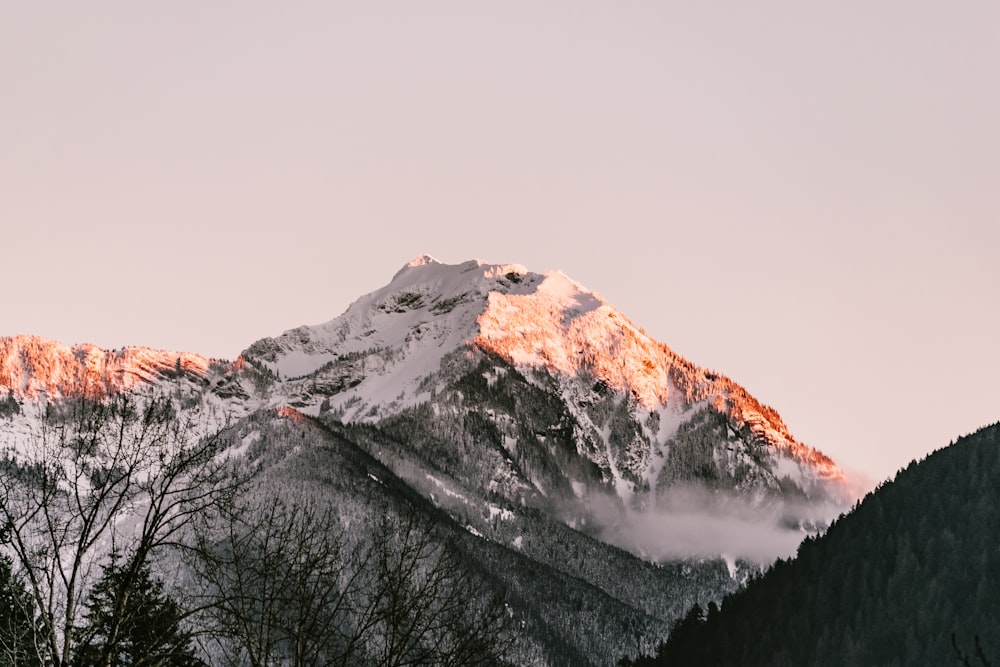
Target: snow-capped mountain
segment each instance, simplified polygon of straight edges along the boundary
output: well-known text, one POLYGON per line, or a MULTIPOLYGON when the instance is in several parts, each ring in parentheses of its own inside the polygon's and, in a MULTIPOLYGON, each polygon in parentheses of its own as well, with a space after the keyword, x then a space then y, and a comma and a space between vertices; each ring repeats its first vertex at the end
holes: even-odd
POLYGON ((711 521, 721 514, 755 525, 764 511, 768 526, 796 530, 831 516, 850 499, 843 473, 828 457, 795 440, 776 413, 730 379, 695 365, 653 339, 600 296, 558 271, 537 275, 516 264, 488 264, 476 260, 450 266, 424 254, 402 268, 387 285, 359 298, 343 314, 324 324, 299 327, 252 344, 232 365, 196 355, 137 347, 107 352, 91 345, 68 346, 28 335, 0 339, 0 400, 34 402, 183 383, 213 415, 245 416, 258 409, 289 407, 327 423, 372 429, 368 450, 424 495, 454 515, 500 512, 490 499, 532 507, 642 555, 659 560, 685 556, 749 555, 741 545, 721 540, 689 551, 671 534, 668 548, 633 537, 620 526, 672 515, 711 508, 711 521))
POLYGON ((343 422, 384 423, 431 405, 439 421, 445 406, 454 419, 471 411, 484 416, 496 430, 503 455, 497 478, 486 481, 488 487, 514 499, 526 492, 548 493, 553 482, 576 493, 605 486, 627 503, 655 504, 658 492, 681 483, 699 482, 759 500, 793 492, 809 500, 845 497, 845 476, 828 457, 796 441, 776 413, 729 379, 696 366, 653 339, 600 296, 560 272, 530 273, 523 266, 472 261, 448 266, 424 254, 402 268, 386 286, 358 299, 340 316, 322 325, 301 327, 251 345, 242 357, 275 372, 283 388, 271 400, 287 400, 304 412, 332 414, 343 422), (470 373, 479 375, 486 389, 497 389, 497 380, 511 372, 524 381, 516 393, 539 389, 560 404, 557 423, 533 423, 533 435, 518 434, 528 417, 523 411, 499 409, 455 386, 470 373), (596 474, 575 478, 568 474, 542 475, 525 465, 523 447, 548 448, 543 433, 557 427, 565 432, 565 446, 575 449, 581 460, 597 466, 596 474), (513 467, 515 480, 503 470, 513 467))
POLYGON ((450 266, 425 255, 404 266, 387 285, 359 298, 341 315, 324 324, 299 327, 252 344, 232 363, 186 353, 135 347, 106 351, 91 345, 68 345, 32 336, 0 337, 0 457, 11 470, 37 459, 36 445, 61 411, 47 409, 65 399, 101 397, 122 392, 171 403, 190 440, 224 432, 226 461, 275 481, 290 494, 303 484, 314 485, 349 515, 363 510, 376 516, 388 507, 415 509, 458 542, 488 587, 505 588, 525 629, 525 641, 546 653, 549 664, 606 664, 663 634, 693 601, 721 600, 762 563, 793 552, 807 532, 821 526, 851 500, 843 473, 828 457, 795 440, 776 413, 728 378, 696 366, 649 336, 599 295, 557 271, 537 275, 520 266, 472 261, 450 266))

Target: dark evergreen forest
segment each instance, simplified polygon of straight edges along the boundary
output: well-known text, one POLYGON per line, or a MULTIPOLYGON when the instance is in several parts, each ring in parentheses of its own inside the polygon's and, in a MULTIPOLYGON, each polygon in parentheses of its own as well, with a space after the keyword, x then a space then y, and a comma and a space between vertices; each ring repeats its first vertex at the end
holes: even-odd
POLYGON ((898 472, 894 481, 881 485, 832 526, 824 536, 804 541, 794 559, 778 561, 770 570, 724 600, 720 610, 713 602, 706 610, 696 605, 679 621, 654 656, 622 661, 623 665, 843 666, 848 665, 899 667, 903 666, 1000 664, 1000 422, 965 437, 898 472))

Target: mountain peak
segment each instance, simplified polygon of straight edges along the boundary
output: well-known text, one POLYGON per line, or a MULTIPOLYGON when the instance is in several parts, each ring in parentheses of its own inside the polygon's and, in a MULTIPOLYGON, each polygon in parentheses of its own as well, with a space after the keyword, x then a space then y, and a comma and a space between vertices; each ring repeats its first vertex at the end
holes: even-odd
POLYGON ((526 268, 519 264, 496 264, 477 259, 466 261, 459 264, 447 264, 426 253, 420 255, 403 266, 395 275, 387 288, 402 281, 409 282, 415 280, 428 281, 438 279, 448 279, 451 283, 455 277, 462 276, 464 281, 481 279, 491 280, 511 274, 518 275, 523 275, 528 273, 526 268))
MULTIPOLYGON (((714 414, 727 423, 706 421, 704 428, 726 442, 757 442, 779 462, 767 484, 777 489, 784 474, 809 484, 816 479, 843 482, 843 474, 830 459, 795 440, 776 412, 756 399, 734 381, 693 364, 647 334, 601 296, 556 269, 539 275, 518 264, 492 264, 477 260, 448 265, 423 254, 397 272, 389 284, 357 299, 341 316, 323 324, 293 329, 276 338, 257 341, 245 354, 298 386, 293 404, 314 414, 323 402, 344 421, 376 422, 430 401, 454 381, 453 375, 481 362, 510 365, 530 381, 557 392, 578 428, 604 443, 591 454, 598 465, 606 465, 620 495, 627 498, 635 489, 655 486, 668 457, 678 455, 673 443, 699 414, 714 414), (611 463, 616 446, 607 414, 625 410, 637 426, 628 438, 635 442, 626 460, 611 463)), ((741 470, 748 465, 740 445, 721 446, 707 464, 741 470)))
POLYGON ((415 267, 430 264, 441 264, 441 262, 429 254, 423 253, 407 264, 410 267, 415 267))
POLYGON ((395 280, 413 270, 422 267, 436 265, 442 265, 443 263, 427 253, 425 253, 418 256, 406 264, 394 275, 393 280, 395 280))

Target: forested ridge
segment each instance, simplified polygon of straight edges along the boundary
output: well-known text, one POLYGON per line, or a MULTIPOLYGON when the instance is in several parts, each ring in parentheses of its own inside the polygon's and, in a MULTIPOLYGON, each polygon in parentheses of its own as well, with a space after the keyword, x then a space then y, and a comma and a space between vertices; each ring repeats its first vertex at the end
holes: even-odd
POLYGON ((863 499, 852 511, 835 522, 825 535, 804 541, 794 559, 780 561, 741 591, 727 597, 721 606, 695 607, 675 625, 668 640, 660 645, 655 655, 621 663, 628 665, 842 666, 855 665, 894 667, 961 664, 960 651, 973 664, 983 664, 975 649, 994 665, 1000 662, 1000 508, 1000 423, 983 428, 907 467, 863 499))

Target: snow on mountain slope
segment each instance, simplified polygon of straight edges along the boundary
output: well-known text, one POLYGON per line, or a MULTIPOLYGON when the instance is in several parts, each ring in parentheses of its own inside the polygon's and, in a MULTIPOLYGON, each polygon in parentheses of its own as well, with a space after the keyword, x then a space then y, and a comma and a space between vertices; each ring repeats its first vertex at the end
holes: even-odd
MULTIPOLYGON (((664 443, 684 421, 679 415, 700 404, 729 415, 788 457, 784 460, 825 478, 843 480, 843 474, 829 458, 795 441, 776 412, 750 396, 742 387, 727 378, 698 367, 673 352, 669 347, 654 340, 601 298, 560 273, 549 273, 533 294, 490 293, 487 307, 479 319, 480 331, 475 340, 476 345, 522 368, 542 368, 560 378, 585 378, 631 396, 636 402, 638 411, 658 415, 659 428, 652 438, 664 443)), ((645 470, 651 480, 656 474, 656 464, 652 461, 645 470)), ((795 475, 804 471, 786 465, 784 472, 795 475)))
POLYGON ((477 320, 490 294, 495 292, 527 294, 541 281, 541 277, 528 272, 520 265, 489 265, 475 260, 456 265, 445 265, 427 255, 422 255, 402 268, 388 285, 358 299, 340 316, 324 324, 293 329, 276 338, 260 340, 244 352, 244 356, 262 362, 285 380, 313 375, 338 362, 341 367, 357 371, 358 377, 346 378, 348 384, 357 379, 361 381, 338 395, 338 405, 353 403, 357 406, 346 418, 360 417, 364 408, 410 405, 417 401, 421 381, 439 370, 446 354, 468 346, 475 338, 478 329, 477 320), (356 359, 363 359, 363 368, 356 369, 349 363, 356 359))
POLYGON ((54 402, 77 399, 103 399, 112 395, 126 393, 143 405, 152 400, 169 398, 178 410, 189 437, 195 438, 215 433, 237 418, 245 416, 254 406, 252 402, 236 397, 223 395, 234 369, 197 354, 131 346, 116 350, 105 350, 91 344, 70 345, 36 336, 0 337, 0 454, 32 462, 39 455, 38 447, 44 445, 48 410, 54 402))

